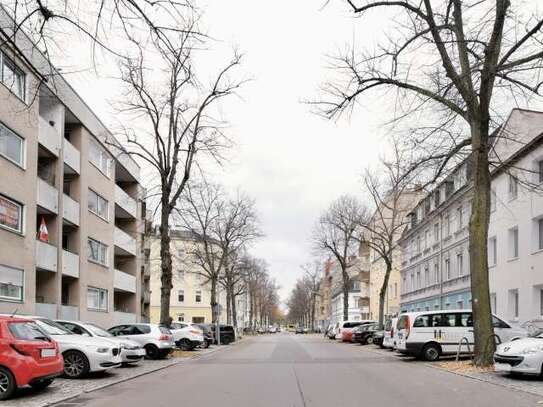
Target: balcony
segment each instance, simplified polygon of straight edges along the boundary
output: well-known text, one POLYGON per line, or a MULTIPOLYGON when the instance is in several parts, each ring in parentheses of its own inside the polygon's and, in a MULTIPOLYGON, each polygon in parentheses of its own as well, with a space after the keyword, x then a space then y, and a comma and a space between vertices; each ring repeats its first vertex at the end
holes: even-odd
POLYGON ((62 305, 61 308, 60 318, 64 320, 72 321, 76 321, 79 320, 79 308, 76 306, 62 305))
POLYGON ((80 208, 79 203, 71 198, 67 195, 63 193, 63 218, 67 221, 74 225, 79 226, 80 222, 80 208))
POLYGON ((64 164, 69 167, 66 172, 74 174, 80 174, 80 153, 68 140, 64 139, 64 143, 63 156, 64 164))
POLYGON ((39 129, 38 140, 40 144, 44 147, 51 153, 57 157, 59 156, 61 146, 61 142, 60 133, 43 118, 40 115, 39 120, 39 129))
POLYGON ((120 187, 117 184, 115 187, 115 202, 116 206, 115 211, 115 216, 122 218, 136 218, 137 214, 137 205, 136 200, 131 197, 120 187))
POLYGON ((132 293, 136 293, 136 277, 133 276, 127 273, 123 272, 119 270, 114 270, 114 289, 122 290, 123 291, 132 293))
POLYGON ((57 189, 38 177, 37 186, 37 204, 41 207, 50 212, 58 215, 58 209, 59 195, 57 189))
POLYGON ((114 232, 114 236, 115 254, 123 256, 136 256, 137 249, 136 239, 135 239, 117 227, 115 227, 114 232))
POLYGON ((36 240, 36 268, 53 272, 57 272, 57 247, 39 240, 36 240))
POLYGON ((35 305, 35 312, 37 316, 40 316, 46 318, 53 319, 53 320, 58 318, 57 315, 57 305, 55 304, 37 303, 35 305))
POLYGON ((113 316, 113 325, 128 324, 136 323, 136 315, 135 313, 131 313, 116 311, 114 311, 113 316))
POLYGON ((79 255, 70 252, 63 249, 62 257, 63 255, 62 273, 63 275, 70 276, 75 278, 79 278, 79 255))

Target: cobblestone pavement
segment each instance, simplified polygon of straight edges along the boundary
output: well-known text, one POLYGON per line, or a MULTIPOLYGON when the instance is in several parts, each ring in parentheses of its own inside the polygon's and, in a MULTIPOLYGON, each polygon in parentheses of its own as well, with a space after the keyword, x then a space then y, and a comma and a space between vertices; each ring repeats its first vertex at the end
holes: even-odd
POLYGON ((203 350, 198 350, 191 352, 187 352, 181 357, 172 357, 162 360, 145 360, 140 362, 136 365, 111 369, 105 372, 95 373, 84 379, 78 380, 71 380, 62 378, 58 378, 46 389, 41 391, 37 391, 29 387, 20 388, 13 399, 0 403, 2 407, 42 407, 56 403, 71 397, 123 381, 190 360, 190 357, 197 357, 211 353, 222 348, 214 347, 203 350))

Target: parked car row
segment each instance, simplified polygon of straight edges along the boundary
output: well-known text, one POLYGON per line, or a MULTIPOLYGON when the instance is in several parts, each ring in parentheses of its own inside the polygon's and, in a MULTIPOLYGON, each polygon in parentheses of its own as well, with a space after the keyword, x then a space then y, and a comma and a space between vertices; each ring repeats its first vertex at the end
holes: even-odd
MULTIPOLYGON (((62 375, 70 379, 78 379, 84 377, 89 373, 103 371, 125 365, 138 363, 145 358, 152 359, 164 358, 172 352, 175 347, 185 350, 194 350, 197 346, 207 347, 215 341, 215 326, 208 324, 196 324, 181 322, 173 322, 170 327, 146 323, 136 323, 117 325, 106 330, 95 324, 78 321, 59 320, 55 321, 37 316, 29 316, 19 317, 3 315, 0 319, 0 401, 9 398, 18 387, 29 385, 36 388, 44 388, 51 384, 55 377, 62 375)), ((222 344, 228 344, 236 340, 234 328, 228 325, 220 325, 220 339, 222 344)))
MULTIPOLYGON (((379 330, 376 321, 344 321, 328 327, 325 334, 328 338, 363 344, 374 344, 400 353, 429 361, 435 361, 443 356, 460 354, 467 355, 473 351, 474 343, 473 315, 471 310, 438 310, 432 311, 402 313, 398 317, 389 319, 385 322, 383 330, 379 330)), ((521 326, 507 322, 495 315, 491 315, 497 346, 494 358, 496 371, 511 373, 543 375, 543 321, 530 321, 521 326)))

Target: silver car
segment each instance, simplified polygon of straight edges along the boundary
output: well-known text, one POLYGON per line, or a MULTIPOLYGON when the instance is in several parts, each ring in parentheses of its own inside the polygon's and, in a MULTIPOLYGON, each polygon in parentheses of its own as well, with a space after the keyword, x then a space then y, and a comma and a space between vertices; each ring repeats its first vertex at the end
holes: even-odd
POLYGON ((157 359, 166 357, 172 351, 175 346, 173 336, 171 332, 168 328, 155 324, 139 323, 133 324, 125 324, 112 327, 108 331, 116 337, 131 340, 137 343, 145 349, 146 355, 149 359, 157 359))
POLYGON ((146 354, 145 349, 138 343, 129 339, 117 338, 107 331, 94 324, 75 321, 56 320, 56 322, 75 334, 91 337, 103 338, 112 342, 121 348, 121 358, 123 364, 133 364, 142 360, 146 354))

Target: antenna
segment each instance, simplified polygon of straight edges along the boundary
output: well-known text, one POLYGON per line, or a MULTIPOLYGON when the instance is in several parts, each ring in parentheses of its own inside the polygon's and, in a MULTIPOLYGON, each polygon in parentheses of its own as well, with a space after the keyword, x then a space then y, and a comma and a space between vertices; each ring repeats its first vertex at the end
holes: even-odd
POLYGON ((11 317, 13 317, 17 314, 18 310, 18 308, 16 308, 14 312, 13 313, 12 315, 11 313, 11 317))

